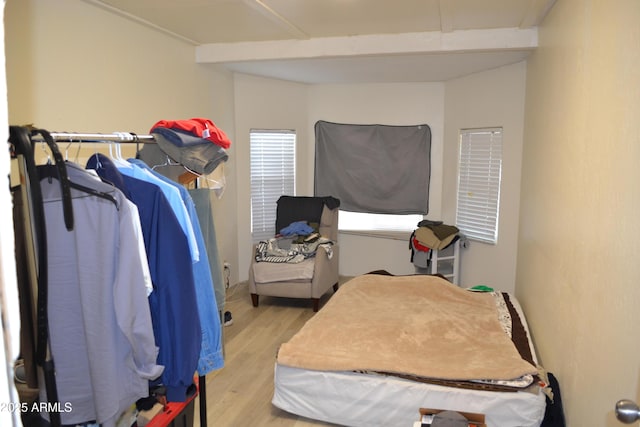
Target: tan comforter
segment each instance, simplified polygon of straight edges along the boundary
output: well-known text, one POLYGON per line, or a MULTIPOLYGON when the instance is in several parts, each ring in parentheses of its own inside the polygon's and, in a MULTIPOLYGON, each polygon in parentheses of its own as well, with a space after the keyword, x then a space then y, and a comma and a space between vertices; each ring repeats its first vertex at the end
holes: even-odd
POLYGON ((435 276, 386 276, 369 274, 357 277, 344 284, 319 312, 288 342, 281 345, 277 358, 279 364, 315 370, 344 371, 358 371, 362 370, 414 375, 422 377, 458 380, 483 379, 511 379, 537 372, 535 367, 521 358, 514 345, 499 324, 493 297, 487 294, 469 292, 435 276))

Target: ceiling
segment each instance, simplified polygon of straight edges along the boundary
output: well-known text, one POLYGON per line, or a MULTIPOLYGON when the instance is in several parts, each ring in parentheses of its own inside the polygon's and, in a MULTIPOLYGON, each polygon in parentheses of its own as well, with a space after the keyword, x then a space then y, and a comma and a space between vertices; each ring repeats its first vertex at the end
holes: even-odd
POLYGON ((521 61, 537 46, 537 27, 556 0, 178 0, 84 0, 89 3, 176 37, 195 46, 197 63, 220 64, 234 71, 306 83, 401 82, 441 81, 521 61))

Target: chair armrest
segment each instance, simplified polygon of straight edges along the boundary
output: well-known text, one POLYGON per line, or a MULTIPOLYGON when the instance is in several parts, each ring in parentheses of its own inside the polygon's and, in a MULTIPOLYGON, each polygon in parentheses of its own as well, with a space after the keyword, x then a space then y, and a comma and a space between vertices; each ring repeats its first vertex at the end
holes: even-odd
POLYGON ((332 250, 333 254, 330 259, 324 249, 318 248, 315 258, 314 275, 312 281, 312 298, 320 298, 329 288, 338 283, 339 279, 339 244, 332 244, 332 250))

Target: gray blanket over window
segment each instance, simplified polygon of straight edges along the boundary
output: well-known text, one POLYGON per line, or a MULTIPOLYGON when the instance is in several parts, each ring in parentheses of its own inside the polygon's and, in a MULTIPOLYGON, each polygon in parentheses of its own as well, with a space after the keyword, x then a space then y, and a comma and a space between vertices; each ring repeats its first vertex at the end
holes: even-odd
POLYGON ((315 192, 317 196, 330 195, 341 200, 340 208, 346 211, 389 214, 428 214, 431 132, 427 124, 408 126, 338 124, 319 120, 315 125, 316 145, 315 168, 315 192))

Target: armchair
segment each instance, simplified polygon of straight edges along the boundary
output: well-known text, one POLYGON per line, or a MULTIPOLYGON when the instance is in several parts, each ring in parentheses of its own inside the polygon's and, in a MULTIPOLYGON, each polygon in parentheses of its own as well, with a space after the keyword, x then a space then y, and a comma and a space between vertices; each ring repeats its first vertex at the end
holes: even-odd
POLYGON ((333 242, 330 253, 318 247, 316 255, 298 263, 287 263, 261 262, 256 261, 255 246, 249 271, 249 289, 254 307, 258 307, 260 295, 276 297, 301 298, 311 299, 314 312, 318 311, 320 298, 332 287, 337 292, 339 276, 339 247, 337 243, 338 231, 338 214, 339 200, 332 197, 311 197, 281 196, 277 203, 276 220, 276 230, 278 231, 297 221, 306 221, 310 224, 315 223, 319 224, 319 234, 333 242))

